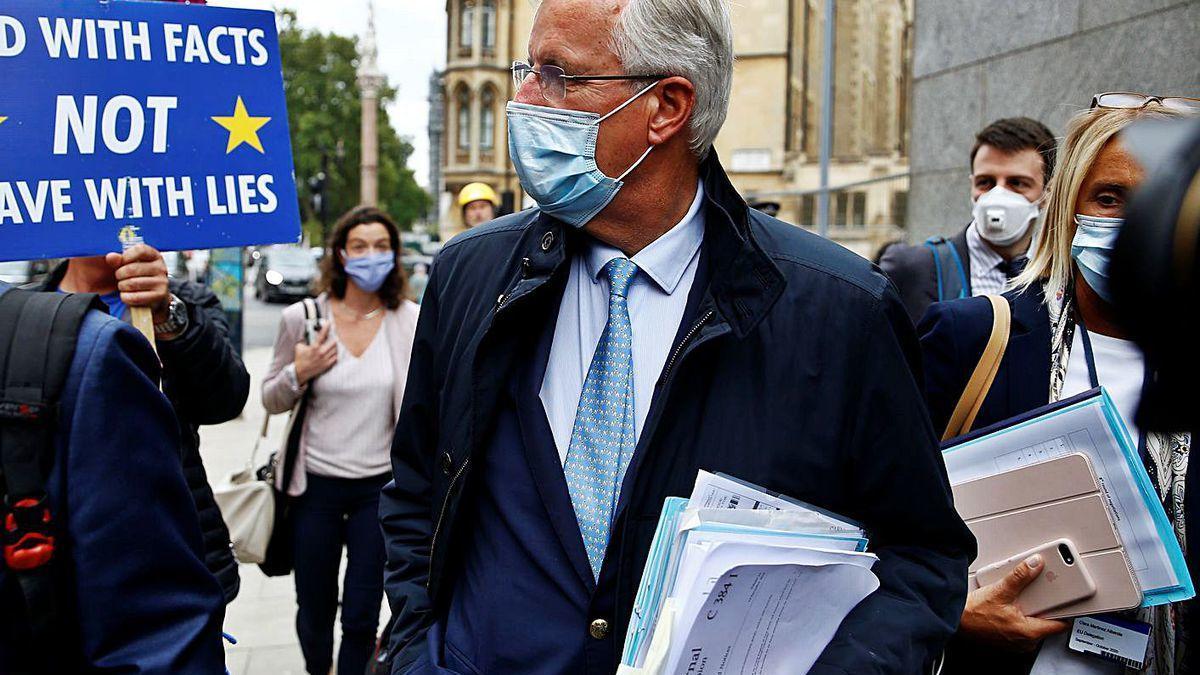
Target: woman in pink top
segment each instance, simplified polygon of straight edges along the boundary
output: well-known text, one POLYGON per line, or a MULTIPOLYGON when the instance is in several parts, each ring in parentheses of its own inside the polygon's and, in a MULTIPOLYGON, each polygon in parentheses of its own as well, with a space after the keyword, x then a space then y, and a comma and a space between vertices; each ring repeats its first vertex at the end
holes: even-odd
POLYGON ((284 309, 270 370, 263 386, 263 404, 270 413, 284 413, 303 401, 304 412, 287 434, 298 434, 296 459, 287 490, 293 497, 294 567, 298 604, 296 628, 309 673, 329 673, 333 657, 333 626, 339 603, 338 572, 344 548, 348 559, 341 597, 342 636, 337 673, 364 673, 374 646, 383 587, 385 552, 378 521, 379 489, 389 480, 391 439, 400 408, 418 314, 417 305, 406 298, 406 280, 399 262, 400 246, 398 227, 383 211, 369 207, 358 207, 348 213, 334 226, 316 301, 321 325, 310 345, 306 343, 306 318, 302 302, 284 309))

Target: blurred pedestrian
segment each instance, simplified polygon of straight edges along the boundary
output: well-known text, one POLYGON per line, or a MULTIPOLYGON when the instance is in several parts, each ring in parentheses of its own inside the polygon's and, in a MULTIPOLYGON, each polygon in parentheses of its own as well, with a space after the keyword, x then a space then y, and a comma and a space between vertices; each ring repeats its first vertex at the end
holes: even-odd
POLYGON ((285 308, 261 399, 269 413, 276 414, 304 405, 300 428, 290 428, 287 435, 298 434, 298 452, 290 485, 279 487, 295 498, 292 508, 295 581, 298 605, 296 627, 309 674, 327 675, 333 662, 333 627, 339 604, 338 573, 343 550, 348 559, 340 601, 342 636, 336 671, 344 675, 363 674, 373 651, 383 591, 384 549, 378 522, 379 490, 390 477, 389 449, 404 390, 417 317, 417 306, 407 298, 406 282, 399 258, 401 252, 398 227, 386 213, 371 207, 356 207, 335 224, 323 266, 316 303, 322 324, 312 344, 305 344, 305 311, 302 302, 285 308))
MULTIPOLYGON (((1041 245, 1013 289, 1003 295, 1012 307, 1011 337, 995 378, 974 422, 981 428, 1104 384, 1141 449, 1147 470, 1183 548, 1193 579, 1200 573, 1196 550, 1188 551, 1185 538, 1185 490, 1191 434, 1145 433, 1134 424, 1134 414, 1147 375, 1144 359, 1114 315, 1107 282, 1108 258, 1120 227, 1127 198, 1143 179, 1143 171, 1123 143, 1118 133, 1134 120, 1180 114, 1173 108, 1144 96, 1100 95, 1090 110, 1074 117, 1060 151, 1060 161, 1050 185, 1041 245)), ((1065 658, 1068 623, 1025 616, 1015 605, 1016 595, 1040 573, 1042 567, 1025 562, 999 583, 970 592, 958 635, 948 648, 945 674, 1028 674, 1036 657, 1040 664, 1065 658)), ((992 306, 985 297, 932 304, 920 327, 925 363, 927 400, 935 428, 944 429, 992 332, 992 306)), ((1167 675, 1195 672, 1200 667, 1187 643, 1186 617, 1195 612, 1190 602, 1137 611, 1137 617, 1151 623, 1151 643, 1145 672, 1167 675)), ((1186 504, 1198 498, 1188 492, 1186 504)))
POLYGON ((423 298, 428 282, 428 264, 419 262, 414 265, 413 275, 409 278, 410 297, 416 302, 420 304, 423 298))
POLYGON ((1050 130, 1040 122, 1026 117, 998 119, 979 132, 970 152, 972 220, 965 228, 950 238, 934 237, 919 246, 895 245, 883 252, 879 265, 896 285, 910 317, 914 323, 919 321, 930 304, 937 301, 1002 292, 1006 285, 1022 271, 1027 261, 1046 184, 1054 170, 1056 141, 1050 130))
POLYGON ((200 424, 221 424, 239 416, 249 394, 249 376, 229 336, 228 321, 217 297, 208 287, 185 280, 170 278, 162 254, 150 245, 140 244, 120 253, 70 259, 60 263, 40 285, 39 290, 99 294, 113 317, 129 322, 132 307, 148 307, 152 312, 157 353, 162 365, 162 387, 178 418, 184 472, 198 510, 204 535, 206 564, 221 583, 227 603, 237 596, 240 584, 237 564, 232 552, 228 530, 215 501, 201 457, 199 429, 200 424))
POLYGON ((221 625, 224 614, 223 590, 207 568, 197 511, 179 460, 180 429, 171 405, 158 388, 160 365, 146 340, 132 327, 95 309, 85 311, 81 296, 14 291, 0 281, 0 346, 0 394, 5 393, 5 383, 22 383, 0 407, 0 522, 4 522, 5 556, 0 562, 0 673, 15 675, 82 673, 138 673, 146 675, 212 675, 223 672, 221 625), (33 388, 31 370, 38 372, 42 387, 33 388))
POLYGON ((529 45, 532 63, 513 63, 514 97, 506 110, 515 174, 538 205, 449 241, 433 265, 418 330, 410 381, 393 448, 394 479, 383 491, 381 517, 388 547, 387 587, 395 620, 389 643, 394 673, 615 673, 638 584, 665 497, 688 494, 700 468, 719 470, 860 520, 872 533, 881 588, 849 613, 811 673, 920 673, 939 653, 962 609, 973 539, 954 509, 940 454, 919 395, 917 339, 892 286, 868 261, 823 238, 746 207, 711 148, 727 113, 734 71, 733 30, 726 0, 545 0, 538 5, 529 45))

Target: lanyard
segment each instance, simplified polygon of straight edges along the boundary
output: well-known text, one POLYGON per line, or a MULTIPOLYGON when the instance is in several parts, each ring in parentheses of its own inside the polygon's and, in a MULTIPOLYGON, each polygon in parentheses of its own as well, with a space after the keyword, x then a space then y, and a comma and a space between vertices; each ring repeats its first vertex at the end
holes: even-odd
MULTIPOLYGON (((1076 324, 1080 332, 1090 384, 1092 388, 1100 387, 1090 336, 1081 312, 1076 312, 1076 324)), ((1138 453, 1144 464, 1149 468, 1156 468, 1156 463, 1148 455, 1146 439, 1147 433, 1139 431, 1138 453)), ((1145 363, 1142 387, 1142 397, 1145 393, 1146 383, 1150 381, 1152 374, 1148 363, 1145 363)))

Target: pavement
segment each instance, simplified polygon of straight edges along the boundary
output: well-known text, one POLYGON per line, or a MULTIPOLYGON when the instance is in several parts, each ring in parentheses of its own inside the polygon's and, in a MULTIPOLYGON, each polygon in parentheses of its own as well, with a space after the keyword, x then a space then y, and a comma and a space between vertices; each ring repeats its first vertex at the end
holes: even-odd
MULTIPOLYGON (((231 675, 303 675, 305 669, 294 626, 296 603, 292 577, 268 578, 261 573, 256 565, 240 565, 241 585, 239 596, 227 608, 225 631, 238 639, 238 645, 226 645, 227 665, 231 675)), ((211 483, 217 484, 228 474, 245 466, 250 459, 265 413, 260 400, 261 384, 270 362, 274 337, 283 305, 266 305, 247 295, 245 309, 246 348, 242 358, 251 377, 250 395, 241 417, 225 424, 201 427, 201 451, 211 483)), ((261 465, 270 453, 280 446, 286 421, 284 414, 271 418, 267 436, 260 445, 254 465, 261 465)), ((387 610, 385 603, 381 607, 381 628, 386 621, 387 610)), ((340 627, 335 623, 335 640, 340 636, 340 627)))

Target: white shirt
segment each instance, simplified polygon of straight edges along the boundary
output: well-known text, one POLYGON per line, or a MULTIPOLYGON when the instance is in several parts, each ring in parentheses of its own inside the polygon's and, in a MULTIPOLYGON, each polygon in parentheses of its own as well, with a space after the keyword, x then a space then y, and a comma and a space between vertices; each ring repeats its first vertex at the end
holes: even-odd
MULTIPOLYGON (((656 381, 660 376, 682 320, 688 297, 697 269, 705 222, 702 208, 703 186, 698 183, 695 197, 687 213, 678 224, 630 258, 639 268, 628 291, 627 299, 632 331, 632 361, 634 373, 635 440, 639 437, 650 407, 656 381)), ((603 268, 609 260, 627 257, 617 249, 593 240, 584 251, 574 257, 558 315, 550 353, 539 396, 544 408, 561 461, 565 464, 580 396, 596 348, 608 318, 609 282, 603 268)))
POLYGON ((310 382, 311 392, 305 423, 306 470, 316 475, 339 478, 367 478, 386 473, 390 470, 390 452, 395 420, 393 396, 395 376, 385 320, 364 352, 356 358, 338 339, 335 324, 328 337, 337 341, 338 359, 334 366, 310 382))
POLYGON ((1007 275, 998 266, 1005 262, 1003 258, 990 247, 977 231, 976 225, 973 221, 966 231, 966 240, 970 261, 971 291, 973 296, 1003 293, 1008 282, 1007 275))
MULTIPOLYGON (((1136 344, 1130 341, 1088 331, 1093 349, 1098 381, 1106 389, 1124 420, 1135 445, 1140 442, 1140 431, 1133 422, 1135 413, 1140 400, 1145 372, 1144 356, 1136 344)), ((1062 391, 1062 399, 1091 389, 1081 329, 1077 326, 1075 332, 1062 391)))

